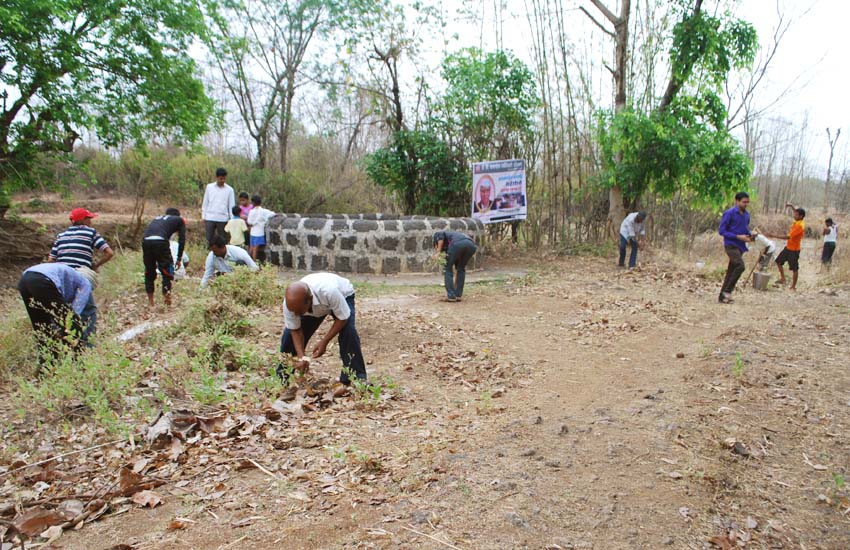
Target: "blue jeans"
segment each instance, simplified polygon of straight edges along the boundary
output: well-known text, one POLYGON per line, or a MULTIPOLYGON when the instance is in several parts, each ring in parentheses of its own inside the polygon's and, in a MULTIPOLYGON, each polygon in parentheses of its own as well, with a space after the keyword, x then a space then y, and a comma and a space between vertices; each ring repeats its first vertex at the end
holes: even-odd
POLYGON ((636 266, 638 248, 637 240, 633 237, 628 239, 621 234, 620 236, 619 249, 619 260, 618 265, 622 267, 624 266, 626 251, 626 247, 630 244, 631 248, 628 267, 633 268, 636 266))
POLYGON ((444 282, 448 298, 462 298, 464 288, 466 266, 476 252, 477 248, 474 242, 470 239, 463 239, 452 242, 447 251, 447 260, 445 268, 444 282), (457 273, 455 278, 453 271, 455 268, 457 273))
POLYGON ((89 341, 91 335, 96 333, 97 312, 97 308, 92 294, 83 309, 80 315, 84 328, 82 334, 82 339, 88 347, 92 345, 89 341))
MULTIPOLYGON (((347 385, 350 381, 347 370, 353 371, 359 380, 366 381, 367 375, 359 335, 356 329, 355 298, 353 294, 345 299, 350 309, 350 315, 345 326, 338 335, 338 339, 340 350, 340 355, 344 368, 340 376, 340 381, 347 385)), ((326 316, 320 317, 305 315, 301 317, 301 329, 303 333, 305 350, 306 351, 309 340, 324 320, 326 316)), ((280 351, 295 356, 297 355, 292 338, 290 329, 285 329, 282 336, 280 351)))

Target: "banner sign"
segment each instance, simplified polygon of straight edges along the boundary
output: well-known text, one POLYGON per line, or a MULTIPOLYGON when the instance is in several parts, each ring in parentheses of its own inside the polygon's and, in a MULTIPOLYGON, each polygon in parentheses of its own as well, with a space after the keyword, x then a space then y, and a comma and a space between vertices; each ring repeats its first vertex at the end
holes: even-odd
POLYGON ((526 160, 503 160, 473 163, 473 195, 472 216, 485 224, 526 219, 527 215, 526 188, 526 160))

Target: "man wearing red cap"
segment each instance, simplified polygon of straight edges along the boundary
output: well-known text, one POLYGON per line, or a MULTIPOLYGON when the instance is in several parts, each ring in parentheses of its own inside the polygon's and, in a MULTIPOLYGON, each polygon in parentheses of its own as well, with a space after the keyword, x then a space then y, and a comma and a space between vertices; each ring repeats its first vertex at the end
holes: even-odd
MULTIPOLYGON (((75 269, 86 268, 96 270, 114 256, 112 249, 99 233, 91 225, 91 220, 98 215, 83 208, 76 208, 71 211, 69 216, 72 226, 57 236, 54 242, 48 257, 48 262, 56 262, 65 264, 75 269), (101 253, 100 259, 95 263, 94 258, 94 249, 98 249, 101 253)), ((91 293, 81 315, 82 319, 87 319, 88 323, 83 332, 83 338, 86 342, 96 329, 97 308, 91 293)))
POLYGON ((91 220, 98 215, 83 208, 76 208, 71 211, 69 216, 72 226, 58 235, 54 242, 50 252, 48 261, 67 264, 74 268, 85 267, 96 270, 115 256, 112 250, 104 239, 91 225, 91 220), (94 262, 94 249, 98 249, 101 253, 100 261, 94 262))

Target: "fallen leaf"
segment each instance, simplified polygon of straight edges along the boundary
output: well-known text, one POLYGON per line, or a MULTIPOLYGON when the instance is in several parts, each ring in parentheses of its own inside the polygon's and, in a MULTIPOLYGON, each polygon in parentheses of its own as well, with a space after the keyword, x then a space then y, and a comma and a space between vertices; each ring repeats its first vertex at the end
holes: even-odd
POLYGON ((248 526, 253 524, 256 520, 265 519, 261 516, 251 516, 237 521, 231 522, 231 528, 238 528, 248 526))
POLYGON ((29 537, 34 537, 40 534, 50 527, 56 525, 61 525, 67 521, 63 515, 57 511, 45 509, 41 507, 37 507, 26 511, 12 522, 12 527, 19 532, 29 537))
POLYGON ((186 522, 176 519, 171 521, 167 527, 167 530, 172 531, 185 529, 188 525, 186 522))
POLYGON ((119 473, 119 486, 123 494, 125 494, 141 482, 142 476, 126 467, 123 467, 119 473))
POLYGON ((157 494, 152 491, 144 490, 133 495, 132 500, 135 503, 143 507, 148 507, 153 508, 162 503, 162 498, 157 494))
POLYGON ((305 502, 309 502, 310 498, 305 492, 301 491, 292 491, 286 497, 305 502))
POLYGON ((679 472, 677 471, 671 471, 668 475, 670 478, 675 479, 681 479, 685 476, 679 472))
POLYGON ((72 520, 82 513, 86 505, 80 500, 71 499, 63 502, 57 507, 56 511, 64 516, 68 520, 72 520))

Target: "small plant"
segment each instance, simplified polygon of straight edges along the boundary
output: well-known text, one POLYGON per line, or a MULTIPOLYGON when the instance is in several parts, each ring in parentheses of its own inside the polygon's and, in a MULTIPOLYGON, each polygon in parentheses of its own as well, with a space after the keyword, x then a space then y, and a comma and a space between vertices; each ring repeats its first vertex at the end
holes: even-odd
POLYGON ((202 372, 197 383, 191 388, 190 393, 195 400, 204 405, 210 406, 218 404, 225 400, 225 395, 221 388, 224 382, 224 375, 216 375, 210 372, 202 372))
POLYGON ((741 378, 743 376, 746 366, 746 364, 740 352, 736 352, 735 363, 733 367, 733 373, 737 378, 741 378))
POLYGON ((844 489, 846 485, 846 481, 842 474, 836 473, 832 474, 833 479, 836 489, 840 491, 844 489))

